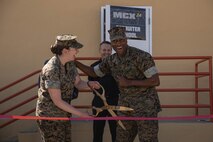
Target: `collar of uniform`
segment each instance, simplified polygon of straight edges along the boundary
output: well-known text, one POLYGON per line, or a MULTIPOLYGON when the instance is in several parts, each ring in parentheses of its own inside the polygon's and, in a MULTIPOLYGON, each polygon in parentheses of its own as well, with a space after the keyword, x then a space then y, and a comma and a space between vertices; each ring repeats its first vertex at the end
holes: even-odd
POLYGON ((65 71, 65 67, 61 62, 58 55, 56 55, 57 61, 58 59, 58 63, 59 65, 61 70, 64 71, 65 71))

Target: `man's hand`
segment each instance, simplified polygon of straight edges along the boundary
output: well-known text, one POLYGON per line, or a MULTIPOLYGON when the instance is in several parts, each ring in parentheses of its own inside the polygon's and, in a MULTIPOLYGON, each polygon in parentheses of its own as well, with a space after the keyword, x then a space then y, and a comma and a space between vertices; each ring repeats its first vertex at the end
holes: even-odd
POLYGON ((126 87, 130 86, 131 80, 129 80, 123 77, 119 76, 117 76, 120 88, 121 87, 126 87))

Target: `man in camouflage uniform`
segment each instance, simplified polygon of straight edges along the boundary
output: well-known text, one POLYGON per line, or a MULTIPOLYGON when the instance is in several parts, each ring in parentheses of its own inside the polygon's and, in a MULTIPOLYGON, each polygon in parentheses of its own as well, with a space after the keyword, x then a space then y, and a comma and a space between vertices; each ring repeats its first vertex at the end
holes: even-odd
MULTIPOLYGON (((40 86, 38 90, 38 97, 36 111, 36 116, 47 117, 71 117, 71 114, 74 114, 80 117, 89 117, 88 113, 81 112, 75 108, 70 105, 71 100, 72 96, 71 95, 75 86, 79 89, 88 89, 88 84, 90 87, 101 88, 97 86, 100 83, 91 81, 89 83, 84 81, 80 79, 77 69, 73 61, 75 59, 75 55, 78 53, 78 49, 82 47, 83 45, 79 43, 75 40, 76 36, 68 35, 60 35, 62 36, 57 36, 55 44, 51 48, 52 53, 55 54, 43 67, 40 76, 40 86)), ((71 142, 71 121, 53 120, 55 121, 45 120, 37 120, 41 136, 43 142, 71 142)))
MULTIPOLYGON (((135 112, 118 112, 118 116, 135 117, 157 117, 158 113, 161 109, 159 100, 157 92, 154 86, 158 86, 160 83, 157 69, 154 61, 151 55, 148 53, 139 49, 129 46, 128 45, 124 27, 115 27, 109 30, 111 44, 116 53, 104 59, 100 64, 96 66, 92 69, 76 61, 76 65, 82 70, 91 76, 98 76, 100 77, 107 73, 111 73, 117 82, 119 86, 120 92, 120 96, 118 105, 133 108, 135 112)), ((138 133, 140 142, 158 142, 158 120, 133 121, 135 120, 130 121, 122 121, 127 130, 123 130, 119 125, 117 128, 116 142, 133 142, 138 133)))

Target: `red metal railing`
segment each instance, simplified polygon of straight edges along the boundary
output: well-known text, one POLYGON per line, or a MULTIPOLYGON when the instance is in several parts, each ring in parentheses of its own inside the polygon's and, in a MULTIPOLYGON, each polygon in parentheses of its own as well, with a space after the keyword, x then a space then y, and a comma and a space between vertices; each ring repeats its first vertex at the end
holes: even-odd
POLYGON ((2 92, 2 91, 7 89, 25 80, 39 73, 40 73, 41 70, 36 70, 38 71, 35 71, 17 80, 1 88, 0 87, 0 92, 2 92))
MULTIPOLYGON (((157 88, 158 92, 195 92, 195 104, 177 105, 172 104, 162 105, 163 108, 195 108, 195 112, 197 116, 198 114, 198 109, 201 108, 209 108, 210 110, 210 114, 213 114, 213 108, 212 87, 212 57, 210 56, 176 56, 167 57, 169 56, 165 57, 154 57, 154 60, 198 60, 195 64, 195 71, 193 72, 160 72, 159 75, 162 76, 195 76, 195 87, 193 88, 157 88), (199 92, 208 92, 209 94, 209 104, 199 104, 199 92), (209 82, 208 83, 208 88, 199 88, 199 78, 203 78, 201 77, 208 77, 209 82), (199 72, 199 65, 204 62, 208 62, 208 71, 204 72, 199 72)), ((0 92, 1 92, 33 76, 38 74, 42 70, 37 70, 5 86, 1 88, 0 87, 0 92)), ((0 99, 0 104, 2 104, 22 94, 27 91, 32 89, 37 86, 37 83, 24 88, 24 89, 1 100, 0 99)), ((36 99, 37 95, 30 97, 22 102, 17 104, 6 110, 0 113, 1 114, 5 114, 11 112, 11 111, 20 107, 36 99)), ((80 57, 76 59, 79 60, 96 60, 100 58, 96 57, 80 57)), ((12 123, 17 120, 12 120, 0 125, 0 129, 12 123)), ((35 108, 32 109, 22 114, 24 116, 30 114, 35 111, 35 108)), ((90 106, 86 105, 80 105, 74 107, 81 108, 87 108, 90 106)), ((90 90, 79 90, 82 92, 90 92, 90 90)), ((84 73, 80 73, 81 77, 86 75, 84 73)))
POLYGON ((213 114, 213 106, 212 87, 212 57, 210 56, 174 56, 170 57, 166 56, 168 57, 154 57, 155 60, 197 60, 199 61, 195 62, 195 72, 168 72, 160 73, 160 76, 185 76, 194 75, 195 77, 195 88, 177 88, 179 89, 174 88, 170 88, 158 89, 158 92, 195 92, 195 104, 193 105, 162 105, 162 107, 173 108, 196 108, 195 110, 195 114, 198 115, 198 108, 210 108, 210 114, 213 114), (209 100, 210 100, 209 104, 199 104, 198 99, 198 93, 200 92, 209 92, 209 100), (209 83, 209 87, 207 88, 199 88, 198 83, 199 82, 198 79, 206 76, 208 77, 209 83), (198 66, 202 63, 207 61, 208 63, 208 71, 206 72, 199 72, 198 70, 198 66))

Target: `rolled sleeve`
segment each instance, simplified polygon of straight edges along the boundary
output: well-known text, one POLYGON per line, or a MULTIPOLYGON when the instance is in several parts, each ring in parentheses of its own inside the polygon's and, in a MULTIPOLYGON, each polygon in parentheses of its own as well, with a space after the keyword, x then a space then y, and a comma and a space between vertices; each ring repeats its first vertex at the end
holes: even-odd
POLYGON ((44 71, 45 81, 44 80, 45 86, 45 88, 48 88, 46 89, 51 88, 60 89, 61 86, 60 77, 59 78, 60 75, 58 70, 54 68, 44 71))
POLYGON ((51 88, 60 89, 60 81, 56 81, 46 80, 45 83, 45 88, 48 88, 46 89, 51 88))
POLYGON ((145 71, 144 74, 146 77, 147 78, 149 78, 158 73, 158 71, 156 67, 154 66, 150 68, 145 71))
POLYGON ((93 67, 95 74, 99 77, 103 77, 105 75, 100 69, 99 64, 95 66, 94 65, 94 69, 93 67))

